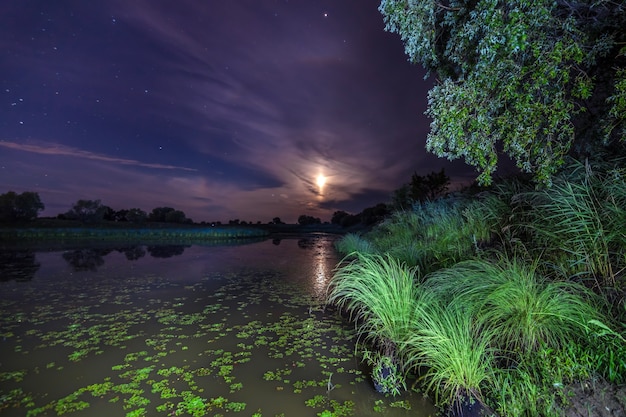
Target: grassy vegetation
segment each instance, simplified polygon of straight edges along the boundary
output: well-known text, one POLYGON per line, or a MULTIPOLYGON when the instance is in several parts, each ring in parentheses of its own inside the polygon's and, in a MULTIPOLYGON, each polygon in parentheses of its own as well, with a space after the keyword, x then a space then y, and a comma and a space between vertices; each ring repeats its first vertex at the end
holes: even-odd
POLYGON ((95 225, 84 225, 79 222, 45 219, 32 223, 0 227, 0 241, 39 241, 43 240, 52 241, 69 241, 82 240, 140 242, 181 240, 186 241, 198 241, 223 239, 264 237, 269 235, 269 231, 260 227, 232 226, 209 226, 150 223, 140 225, 128 223, 108 222, 95 225))
POLYGON ((501 415, 559 415, 567 404, 567 385, 601 379, 620 384, 626 382, 626 236, 623 231, 626 218, 626 170, 573 163, 550 188, 538 191, 519 179, 507 180, 477 194, 467 193, 415 206, 412 210, 397 213, 368 233, 361 235, 347 235, 337 243, 338 250, 351 257, 352 261, 339 267, 329 289, 329 301, 345 308, 356 322, 362 338, 379 350, 389 340, 400 375, 418 374, 417 383, 443 407, 458 406, 463 401, 477 401, 501 415))

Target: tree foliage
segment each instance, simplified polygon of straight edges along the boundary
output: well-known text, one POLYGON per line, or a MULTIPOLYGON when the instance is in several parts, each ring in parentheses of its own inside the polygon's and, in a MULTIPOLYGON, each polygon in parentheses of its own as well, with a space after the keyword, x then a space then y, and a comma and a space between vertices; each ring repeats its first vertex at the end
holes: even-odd
POLYGON ((412 207, 414 203, 424 202, 428 200, 432 201, 444 195, 448 189, 450 183, 450 179, 445 173, 443 168, 438 172, 431 172, 425 176, 421 176, 416 173, 412 175, 410 183, 406 184, 394 191, 392 198, 392 205, 397 210, 402 210, 412 207))
POLYGON ((307 215, 302 214, 298 218, 298 224, 302 225, 306 225, 321 224, 321 220, 322 219, 307 215))
POLYGON ((382 0, 379 9, 383 15, 387 30, 400 34, 410 60, 437 74, 439 80, 429 92, 427 114, 432 120, 426 146, 433 154, 450 159, 462 158, 480 172, 479 183, 489 184, 498 164, 498 152, 503 151, 509 155, 524 172, 532 173, 538 182, 549 185, 553 175, 573 149, 585 150, 588 143, 623 141, 626 137, 624 115, 626 84, 624 45, 626 41, 626 4, 622 1, 599 0, 592 2, 584 0, 382 0), (589 116, 596 130, 580 122, 589 116))
POLYGON ((180 223, 190 223, 193 221, 187 218, 184 212, 170 207, 157 207, 152 210, 147 219, 152 222, 180 223))
POLYGON ((21 221, 31 221, 37 218, 39 212, 45 208, 37 192, 24 192, 18 195, 15 191, 11 191, 0 195, 0 221, 4 222, 21 221))
POLYGON ((101 204, 101 200, 89 200, 79 199, 72 207, 69 211, 64 214, 65 219, 78 220, 84 223, 99 223, 103 221, 105 215, 109 212, 110 208, 101 204))
POLYGON ((140 224, 145 222, 147 220, 148 216, 146 212, 138 208, 132 208, 128 210, 127 209, 127 213, 125 213, 125 220, 129 222, 134 223, 140 224))
POLYGON ((361 212, 360 217, 360 221, 365 225, 370 226, 383 221, 390 212, 388 206, 384 203, 380 203, 374 206, 366 208, 361 212))

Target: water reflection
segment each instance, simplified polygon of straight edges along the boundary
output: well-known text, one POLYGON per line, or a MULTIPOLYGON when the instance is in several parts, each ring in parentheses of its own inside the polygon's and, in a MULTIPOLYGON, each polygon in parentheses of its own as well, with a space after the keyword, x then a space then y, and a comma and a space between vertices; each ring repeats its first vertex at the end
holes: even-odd
POLYGON ((143 246, 132 246, 128 247, 125 247, 117 249, 119 252, 124 254, 127 260, 134 261, 132 260, 137 260, 145 256, 146 252, 143 246))
POLYGON ((75 271, 95 271, 104 264, 103 256, 106 256, 111 250, 91 249, 77 249, 79 250, 68 251, 63 253, 62 256, 75 271))
POLYGON ((153 258, 168 258, 182 255, 187 247, 188 248, 192 245, 155 245, 153 246, 148 246, 145 250, 143 246, 118 247, 114 248, 85 248, 69 250, 62 253, 62 258, 72 267, 74 271, 95 271, 104 265, 105 261, 104 257, 115 251, 124 254, 127 260, 134 261, 140 259, 146 255, 146 250, 153 258))
POLYGON ((326 299, 326 289, 331 276, 331 272, 328 266, 328 260, 330 256, 330 248, 325 245, 319 245, 316 249, 313 259, 314 259, 314 287, 315 295, 320 299, 326 299))
POLYGON ((39 269, 41 265, 36 259, 35 252, 31 250, 16 250, 14 251, 4 250, 0 252, 0 281, 7 281, 14 280, 19 282, 23 282, 31 280, 39 269))
POLYGON ((148 246, 147 249, 151 256, 157 258, 168 258, 181 255, 184 253, 185 249, 190 247, 190 245, 158 245, 156 246, 148 246))
MULTIPOLYGON (((377 395, 368 377, 362 373, 359 358, 355 357, 353 325, 345 325, 334 311, 318 309, 337 261, 332 235, 303 237, 284 237, 278 247, 272 240, 235 247, 130 245, 38 252, 20 250, 19 262, 8 256, 0 256, 1 271, 29 269, 31 282, 0 282, 0 413, 4 417, 50 414, 65 407, 76 411, 71 415, 95 417, 115 415, 252 415, 326 415, 337 407, 351 408, 353 416, 407 417, 409 411, 391 406, 400 400, 377 395), (106 263, 105 273, 96 270, 106 263), (81 273, 67 273, 73 268, 81 273), (328 389, 332 378, 333 391, 328 389)), ((401 398, 413 417, 426 417, 434 411, 420 396, 409 394, 401 398)))

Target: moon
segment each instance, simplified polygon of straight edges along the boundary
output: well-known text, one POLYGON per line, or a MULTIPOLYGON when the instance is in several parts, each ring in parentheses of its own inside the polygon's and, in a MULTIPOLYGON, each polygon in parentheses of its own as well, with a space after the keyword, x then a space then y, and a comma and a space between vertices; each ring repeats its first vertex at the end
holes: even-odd
POLYGON ((323 188, 326 183, 326 177, 323 175, 321 174, 317 176, 316 183, 317 185, 320 189, 323 188))

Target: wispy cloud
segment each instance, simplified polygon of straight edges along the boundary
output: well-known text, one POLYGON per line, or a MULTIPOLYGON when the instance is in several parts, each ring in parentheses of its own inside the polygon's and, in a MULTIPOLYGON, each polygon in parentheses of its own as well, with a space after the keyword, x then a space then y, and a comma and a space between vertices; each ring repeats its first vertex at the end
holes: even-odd
POLYGON ((196 171, 196 169, 171 165, 148 163, 130 159, 119 158, 83 150, 56 143, 37 143, 25 144, 0 140, 0 146, 15 150, 40 154, 58 156, 67 156, 113 163, 122 165, 126 165, 158 169, 173 170, 196 171))

